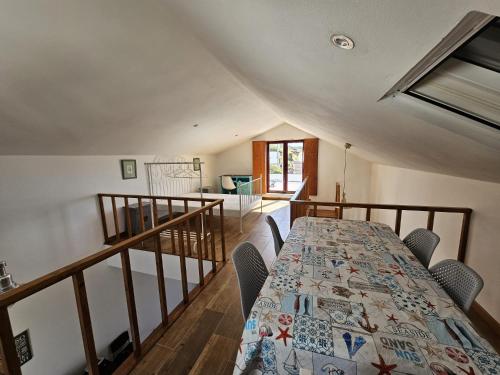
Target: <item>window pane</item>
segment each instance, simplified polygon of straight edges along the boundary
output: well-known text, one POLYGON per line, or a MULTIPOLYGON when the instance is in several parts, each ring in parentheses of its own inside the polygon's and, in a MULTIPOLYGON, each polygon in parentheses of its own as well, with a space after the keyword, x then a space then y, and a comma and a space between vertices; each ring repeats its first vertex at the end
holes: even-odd
POLYGON ((269 191, 283 191, 284 187, 283 168, 283 155, 284 145, 281 143, 277 144, 269 144, 269 156, 268 154, 269 162, 269 191))
POLYGON ((303 161, 303 142, 296 142, 294 143, 288 143, 288 157, 287 155, 288 163, 288 173, 287 177, 288 181, 288 191, 296 191, 300 185, 302 181, 303 161))

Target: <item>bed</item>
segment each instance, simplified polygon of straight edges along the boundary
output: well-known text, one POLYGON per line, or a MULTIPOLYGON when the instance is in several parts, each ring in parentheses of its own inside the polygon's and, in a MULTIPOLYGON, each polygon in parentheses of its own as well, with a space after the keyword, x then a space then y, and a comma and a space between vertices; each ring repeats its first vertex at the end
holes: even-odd
MULTIPOLYGON (((202 171, 204 162, 190 162, 178 160, 171 162, 167 162, 159 161, 151 163, 146 163, 146 168, 148 176, 149 195, 179 197, 220 199, 224 199, 224 215, 230 217, 235 217, 239 218, 240 224, 240 232, 243 233, 243 220, 246 215, 260 206, 260 212, 262 212, 262 178, 260 177, 246 183, 241 183, 237 185, 236 194, 202 193, 204 182, 207 178, 202 171)), ((184 201, 177 201, 173 200, 172 204, 174 212, 185 212, 184 201)), ((188 210, 192 211, 201 206, 200 202, 192 201, 188 201, 188 210)), ((219 215, 219 208, 214 208, 214 215, 219 215)))

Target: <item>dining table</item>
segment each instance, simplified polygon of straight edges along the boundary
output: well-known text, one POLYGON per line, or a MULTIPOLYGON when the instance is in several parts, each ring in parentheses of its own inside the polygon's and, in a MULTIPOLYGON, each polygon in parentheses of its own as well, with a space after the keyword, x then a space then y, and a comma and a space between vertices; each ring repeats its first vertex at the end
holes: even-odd
POLYGON ((245 323, 233 374, 304 374, 338 375, 351 374, 444 374, 500 374, 500 358, 491 345, 476 332, 467 316, 452 300, 388 225, 367 221, 312 217, 301 217, 296 219, 280 252, 270 268, 268 276, 245 323))

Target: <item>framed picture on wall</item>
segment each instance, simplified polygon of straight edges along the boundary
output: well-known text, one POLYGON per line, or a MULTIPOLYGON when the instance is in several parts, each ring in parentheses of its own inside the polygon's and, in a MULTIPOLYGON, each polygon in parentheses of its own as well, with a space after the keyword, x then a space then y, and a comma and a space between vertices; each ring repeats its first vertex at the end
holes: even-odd
POLYGON ((193 158, 193 170, 196 171, 200 171, 201 167, 201 166, 200 162, 201 164, 200 158, 193 158))
POLYGON ((120 160, 121 163, 122 179, 136 179, 137 175, 136 160, 128 159, 126 160, 120 160))

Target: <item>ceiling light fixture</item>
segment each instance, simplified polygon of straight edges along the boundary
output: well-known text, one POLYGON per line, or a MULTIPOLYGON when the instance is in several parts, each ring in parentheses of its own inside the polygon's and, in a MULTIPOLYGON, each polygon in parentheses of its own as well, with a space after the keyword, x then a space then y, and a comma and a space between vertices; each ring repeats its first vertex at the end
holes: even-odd
POLYGON ((330 39, 334 46, 344 49, 349 50, 354 48, 354 43, 352 39, 342 34, 333 34, 330 39))
POLYGON ((194 124, 193 127, 195 128, 199 126, 199 124, 194 124))

